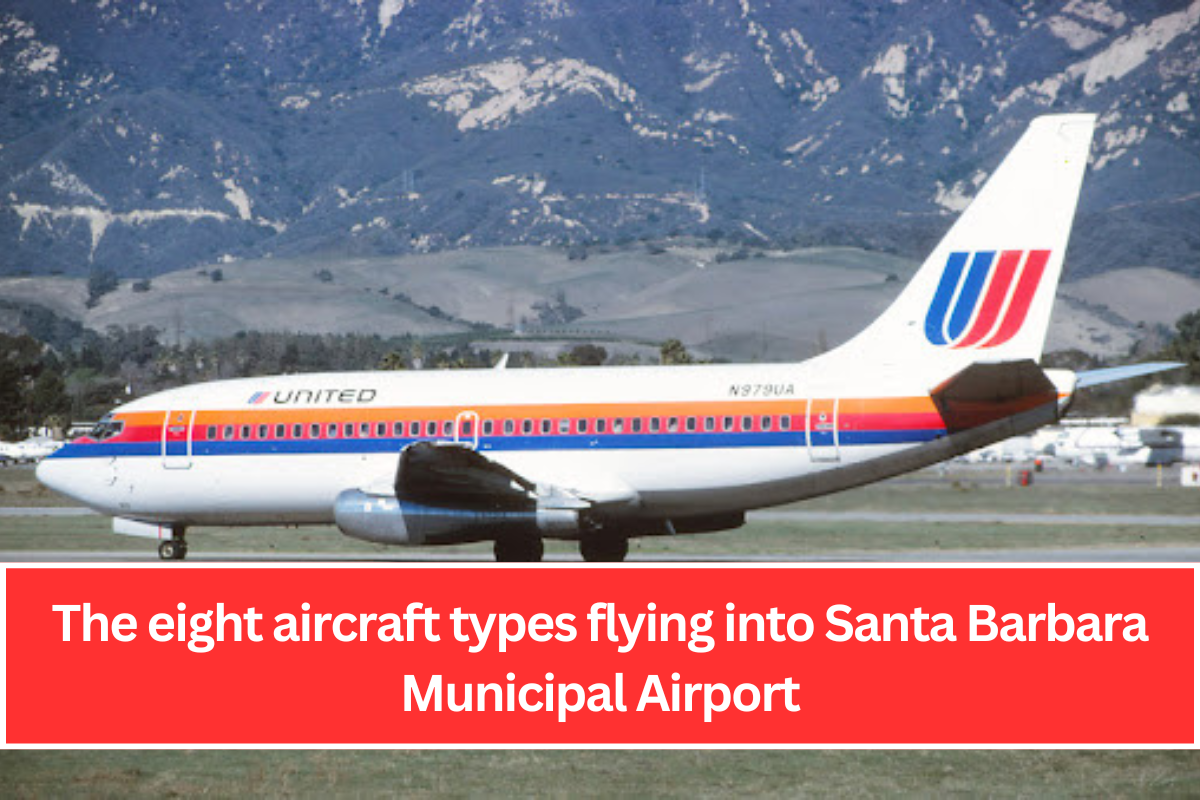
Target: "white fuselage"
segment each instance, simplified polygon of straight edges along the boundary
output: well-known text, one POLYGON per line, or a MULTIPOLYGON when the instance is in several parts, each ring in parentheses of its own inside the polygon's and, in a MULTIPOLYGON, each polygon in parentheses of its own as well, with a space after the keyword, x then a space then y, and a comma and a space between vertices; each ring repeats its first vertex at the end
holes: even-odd
MULTIPOLYGON (((940 460, 949 448, 969 447, 971 442, 950 441, 922 377, 836 375, 820 359, 796 365, 766 365, 323 374, 223 381, 164 392, 126 405, 113 415, 116 435, 73 443, 43 463, 38 478, 106 514, 151 522, 186 525, 332 522, 334 499, 347 488, 387 493, 394 480, 401 450, 414 441, 459 441, 539 485, 567 491, 615 517, 665 517, 726 512, 783 503, 863 483, 940 460)), ((1011 425, 982 435, 988 442, 1012 433, 1011 425)))

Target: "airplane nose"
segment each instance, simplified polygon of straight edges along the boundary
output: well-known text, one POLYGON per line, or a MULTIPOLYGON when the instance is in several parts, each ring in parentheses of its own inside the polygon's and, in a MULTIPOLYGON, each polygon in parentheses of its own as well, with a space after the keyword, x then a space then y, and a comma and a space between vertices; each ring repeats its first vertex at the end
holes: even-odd
POLYGON ((36 466, 35 475, 38 481, 48 488, 59 493, 64 493, 62 486, 63 471, 60 464, 57 459, 49 458, 45 458, 36 466))

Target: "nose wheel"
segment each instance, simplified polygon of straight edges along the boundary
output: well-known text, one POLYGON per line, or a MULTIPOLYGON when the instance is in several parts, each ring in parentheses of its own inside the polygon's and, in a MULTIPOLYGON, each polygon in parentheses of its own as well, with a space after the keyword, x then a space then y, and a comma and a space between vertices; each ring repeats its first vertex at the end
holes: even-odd
POLYGON ((188 550, 188 545, 181 535, 161 542, 158 549, 160 558, 167 561, 176 560, 182 560, 186 557, 188 550))

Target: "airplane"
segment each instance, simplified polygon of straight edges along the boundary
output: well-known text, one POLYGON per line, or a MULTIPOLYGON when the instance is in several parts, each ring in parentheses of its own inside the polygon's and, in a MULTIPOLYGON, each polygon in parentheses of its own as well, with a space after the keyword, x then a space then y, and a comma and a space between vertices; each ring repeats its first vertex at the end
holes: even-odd
POLYGON ((603 368, 326 373, 226 380, 168 390, 127 403, 101 420, 90 436, 76 440, 42 462, 36 474, 44 484, 114 518, 115 532, 158 538, 160 557, 173 561, 187 556, 186 530, 196 526, 335 524, 347 536, 393 545, 438 545, 492 540, 498 562, 541 561, 544 539, 576 540, 585 561, 622 561, 631 537, 712 532, 740 527, 747 511, 846 490, 931 465, 1059 420, 1079 388, 1173 368, 1176 364, 1144 364, 1078 374, 1038 367, 1095 125, 1094 114, 1066 114, 1036 118, 892 305, 863 332, 839 347, 802 363, 603 368))
POLYGON ((17 443, 0 442, 0 458, 10 460, 16 463, 30 463, 40 461, 62 447, 65 443, 42 437, 33 437, 17 443))
POLYGON ((1130 425, 1123 421, 1117 421, 1110 424, 1065 427, 1046 443, 1043 451, 1072 463, 1101 468, 1108 466, 1167 466, 1177 463, 1200 462, 1200 427, 1142 427, 1130 425))

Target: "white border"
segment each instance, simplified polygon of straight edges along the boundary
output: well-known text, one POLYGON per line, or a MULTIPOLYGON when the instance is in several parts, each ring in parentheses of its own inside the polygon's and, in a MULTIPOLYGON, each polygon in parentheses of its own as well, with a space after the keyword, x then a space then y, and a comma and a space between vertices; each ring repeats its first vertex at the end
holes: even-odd
POLYGON ((991 563, 863 563, 847 562, 797 563, 793 562, 744 564, 724 562, 590 564, 586 563, 506 564, 484 563, 416 563, 400 562, 323 563, 282 561, 257 563, 235 562, 186 563, 176 564, 103 562, 59 563, 50 562, 0 563, 0 710, 0 750, 179 750, 398 750, 800 750, 836 749, 847 750, 1071 750, 1200 750, 1200 637, 1196 636, 1200 620, 1200 567, 1187 563, 1090 563, 1084 562, 1038 563, 1003 562, 991 563), (393 743, 140 743, 8 744, 6 734, 7 663, 6 659, 7 569, 132 569, 164 570, 249 569, 407 569, 438 570, 484 569, 593 570, 666 569, 828 569, 1171 569, 1193 570, 1193 706, 1194 742, 1157 744, 1035 743, 1010 744, 1000 743, 714 743, 678 744, 648 743, 464 743, 442 744, 393 743))

